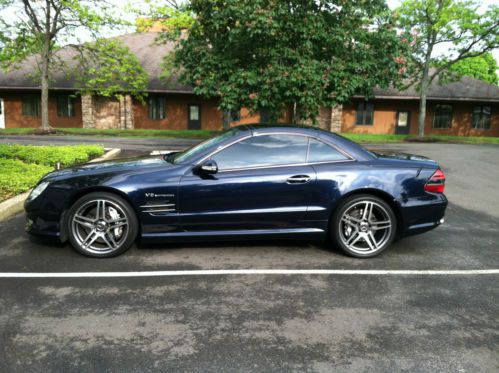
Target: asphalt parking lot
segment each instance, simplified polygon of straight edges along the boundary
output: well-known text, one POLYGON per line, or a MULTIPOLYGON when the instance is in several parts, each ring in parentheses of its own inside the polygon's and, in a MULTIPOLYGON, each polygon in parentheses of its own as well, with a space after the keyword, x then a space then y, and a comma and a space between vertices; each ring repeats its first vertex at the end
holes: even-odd
MULTIPOLYGON (((479 271, 499 268, 499 146, 436 144, 397 144, 388 146, 374 144, 371 148, 389 148, 428 156, 439 161, 447 176, 447 195, 450 201, 445 224, 432 232, 400 240, 379 257, 366 260, 352 259, 322 243, 290 242, 236 242, 216 244, 137 245, 121 257, 105 260, 88 259, 80 256, 67 246, 30 241, 24 233, 24 217, 20 215, 0 224, 0 273, 109 272, 251 269, 308 269, 355 270, 356 274, 244 274, 123 277, 0 278, 0 371, 250 371, 459 371, 490 372, 499 370, 499 274, 487 274, 479 271), (390 270, 414 270, 413 274, 395 273, 390 270), (366 274, 365 270, 388 270, 384 273, 366 274), (436 270, 439 274, 428 274, 425 270, 436 270)), ((148 153, 149 144, 139 150, 148 153)))

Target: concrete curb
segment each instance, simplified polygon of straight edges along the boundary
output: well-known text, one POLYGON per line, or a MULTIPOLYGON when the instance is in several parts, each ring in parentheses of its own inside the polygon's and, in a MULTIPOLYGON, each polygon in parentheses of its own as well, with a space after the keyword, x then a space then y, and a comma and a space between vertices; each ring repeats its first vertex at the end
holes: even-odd
MULTIPOLYGON (((26 192, 9 199, 0 203, 0 221, 6 220, 6 219, 23 211, 25 201, 31 191, 31 190, 26 192)), ((90 163, 104 161, 114 158, 120 154, 121 150, 120 148, 116 148, 112 149, 107 149, 106 153, 101 157, 92 160, 87 163, 90 163)))
POLYGON ((16 196, 5 201, 0 203, 0 221, 6 220, 8 218, 18 213, 22 212, 23 208, 24 202, 28 196, 31 190, 24 193, 16 196))
POLYGON ((110 148, 112 149, 107 148, 105 154, 102 156, 98 158, 92 160, 87 163, 92 163, 104 161, 115 158, 117 156, 121 153, 121 149, 119 148, 110 148))

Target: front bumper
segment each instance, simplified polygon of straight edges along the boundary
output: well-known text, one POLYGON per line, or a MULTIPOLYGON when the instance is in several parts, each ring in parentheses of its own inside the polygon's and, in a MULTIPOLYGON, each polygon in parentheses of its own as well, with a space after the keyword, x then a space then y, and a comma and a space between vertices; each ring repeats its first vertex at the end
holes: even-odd
POLYGON ((63 191, 49 188, 33 201, 26 202, 24 206, 26 217, 26 222, 25 229, 27 233, 35 236, 58 240, 64 242, 67 238, 65 218, 65 213, 67 209, 67 203, 68 197, 63 191))

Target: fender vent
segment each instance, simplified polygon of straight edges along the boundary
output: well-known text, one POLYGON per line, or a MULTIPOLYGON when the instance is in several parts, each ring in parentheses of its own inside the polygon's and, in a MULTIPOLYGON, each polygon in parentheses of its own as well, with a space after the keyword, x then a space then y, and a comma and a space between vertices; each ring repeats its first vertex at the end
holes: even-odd
POLYGON ((140 206, 140 209, 141 207, 143 213, 148 213, 153 216, 158 216, 170 214, 175 212, 176 208, 174 203, 166 203, 162 204, 154 203, 150 203, 152 204, 148 204, 140 206))

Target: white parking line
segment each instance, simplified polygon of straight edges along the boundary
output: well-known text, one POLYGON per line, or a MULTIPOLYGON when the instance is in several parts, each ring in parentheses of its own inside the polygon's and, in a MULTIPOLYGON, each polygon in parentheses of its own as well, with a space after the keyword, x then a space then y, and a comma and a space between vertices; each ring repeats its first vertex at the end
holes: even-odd
POLYGON ((499 269, 465 270, 375 270, 309 269, 223 269, 219 270, 190 270, 168 271, 141 271, 119 272, 48 272, 44 273, 38 272, 8 272, 0 273, 0 278, 91 278, 114 277, 156 277, 179 276, 198 276, 221 275, 445 275, 450 276, 454 275, 458 276, 479 275, 492 275, 499 274, 499 269))

